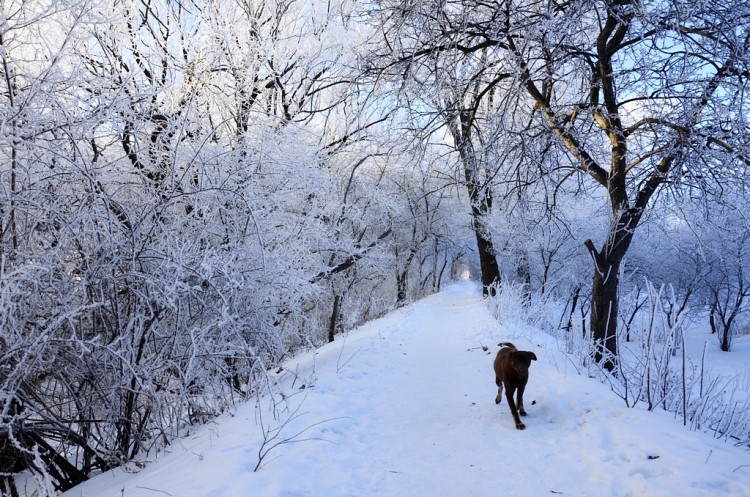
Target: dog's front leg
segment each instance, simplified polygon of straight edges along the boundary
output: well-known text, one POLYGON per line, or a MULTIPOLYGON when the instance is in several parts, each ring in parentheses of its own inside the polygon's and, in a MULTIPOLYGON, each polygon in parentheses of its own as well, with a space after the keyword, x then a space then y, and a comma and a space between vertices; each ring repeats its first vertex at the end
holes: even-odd
POLYGON ((516 404, 518 412, 521 416, 526 416, 527 414, 524 408, 523 403, 523 395, 525 388, 525 384, 524 386, 520 386, 517 391, 517 399, 516 404))
POLYGON ((514 388, 506 384, 506 396, 508 403, 510 409, 514 419, 515 424, 517 429, 521 430, 525 429, 525 425, 521 422, 517 408, 513 398, 515 388, 514 388))

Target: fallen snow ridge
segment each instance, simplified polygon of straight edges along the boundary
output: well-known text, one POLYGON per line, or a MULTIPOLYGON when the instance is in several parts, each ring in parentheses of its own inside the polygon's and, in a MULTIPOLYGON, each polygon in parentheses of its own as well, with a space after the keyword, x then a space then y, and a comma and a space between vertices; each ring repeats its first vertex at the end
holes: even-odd
POLYGON ((705 434, 688 431, 670 414, 629 408, 602 383, 578 375, 567 359, 541 335, 525 337, 500 327, 486 309, 477 286, 461 282, 436 295, 370 323, 327 346, 289 361, 277 378, 287 400, 279 406, 279 420, 274 420, 267 404, 249 403, 238 407, 234 414, 197 429, 141 470, 112 470, 66 493, 64 497, 243 497, 248 496, 377 497, 614 496, 750 496, 750 452, 705 434), (499 341, 511 340, 521 349, 534 351, 540 360, 532 364, 525 397, 527 430, 516 430, 505 402, 496 407, 492 361, 499 341), (282 429, 263 449, 289 437, 293 439, 270 450, 254 473, 263 439, 258 413, 267 429, 282 429))

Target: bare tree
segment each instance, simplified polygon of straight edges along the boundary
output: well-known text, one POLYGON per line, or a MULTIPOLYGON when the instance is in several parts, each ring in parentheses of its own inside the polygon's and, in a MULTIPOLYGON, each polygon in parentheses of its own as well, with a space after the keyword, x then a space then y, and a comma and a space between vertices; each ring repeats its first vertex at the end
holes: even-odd
POLYGON ((496 249, 488 222, 493 206, 493 182, 499 170, 506 166, 504 161, 494 162, 491 142, 494 129, 487 119, 487 110, 494 106, 492 99, 510 76, 492 52, 463 51, 461 25, 478 5, 453 2, 440 5, 434 2, 388 2, 379 3, 379 11, 370 14, 383 25, 382 36, 369 56, 371 73, 392 85, 395 99, 412 114, 411 131, 422 140, 434 140, 448 147, 459 169, 454 178, 466 188, 485 295, 489 294, 501 278, 496 249))
POLYGON ((710 308, 709 320, 712 332, 717 335, 720 349, 726 352, 731 350, 733 336, 741 323, 740 318, 748 312, 748 299, 750 299, 750 275, 748 245, 750 234, 746 227, 731 222, 727 224, 739 235, 733 240, 724 240, 720 247, 712 247, 705 251, 705 256, 701 262, 707 267, 702 283, 707 287, 708 304, 710 308))
MULTIPOLYGON (((415 1, 404 4, 379 4, 389 49, 395 51, 396 62, 436 69, 441 74, 460 71, 464 60, 492 60, 492 74, 512 76, 512 99, 527 103, 527 108, 569 155, 568 171, 557 169, 561 182, 576 172, 584 173, 605 191, 609 205, 608 234, 598 249, 592 240, 585 244, 595 264, 592 291, 591 331, 597 346, 595 356, 609 371, 617 368, 617 326, 620 267, 639 225, 654 196, 667 185, 708 190, 717 183, 733 178, 732 164, 747 165, 747 107, 746 92, 750 38, 747 5, 739 0, 708 5, 677 2, 644 3, 637 1, 516 2, 508 0, 491 5, 480 2, 437 2, 415 1), (406 48, 391 40, 404 38, 410 41, 406 48)), ((478 91, 483 99, 498 98, 490 91, 478 91)))
POLYGON ((508 35, 505 40, 520 69, 520 84, 535 101, 539 115, 570 153, 575 165, 607 190, 611 209, 609 232, 601 248, 597 249, 592 241, 585 242, 595 264, 592 292, 592 334, 600 346, 595 357, 609 370, 615 369, 617 354, 617 297, 620 266, 650 200, 665 185, 681 181, 691 182, 705 174, 726 176, 728 163, 745 163, 746 136, 741 119, 732 123, 716 109, 726 106, 738 115, 745 113, 747 102, 734 96, 744 85, 747 61, 743 56, 750 44, 745 4, 710 7, 666 3, 650 6, 636 2, 603 2, 582 10, 539 11, 538 16, 561 21, 546 25, 536 40, 520 40, 508 35), (555 89, 560 75, 566 71, 583 90, 579 93, 555 89), (573 30, 572 44, 561 37, 562 29, 573 30), (599 146, 608 143, 608 154, 600 154, 599 146), (598 135, 591 135, 592 124, 598 128, 598 135))
MULTIPOLYGON (((341 52, 319 42, 330 24, 299 15, 309 3, 262 3, 257 33, 236 43, 230 51, 245 62, 258 59, 257 79, 226 56, 220 35, 232 35, 220 28, 248 18, 236 4, 200 9, 191 2, 96 2, 96 10, 83 2, 5 3, 0 28, 3 122, 0 149, 0 388, 5 394, 0 413, 0 460, 4 472, 30 469, 40 481, 40 493, 68 489, 97 471, 116 466, 180 433, 185 424, 204 421, 257 391, 265 369, 296 348, 315 342, 316 329, 309 304, 318 294, 318 274, 331 274, 326 247, 359 261, 376 253, 366 248, 384 232, 358 231, 359 245, 335 239, 330 221, 340 205, 330 201, 346 162, 344 153, 334 157, 327 108, 351 97, 334 84, 349 68, 336 65, 341 52), (250 94, 259 89, 251 107, 242 93, 250 94), (296 36, 301 18, 309 23, 296 36)), ((373 211, 369 219, 354 221, 360 228, 378 217, 373 211)), ((366 276, 395 271, 384 266, 366 276)))

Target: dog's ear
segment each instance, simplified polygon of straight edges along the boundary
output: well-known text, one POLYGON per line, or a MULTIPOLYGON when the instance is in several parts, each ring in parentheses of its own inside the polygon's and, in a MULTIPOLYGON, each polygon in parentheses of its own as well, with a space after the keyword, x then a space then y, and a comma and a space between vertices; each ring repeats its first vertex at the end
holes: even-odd
POLYGON ((537 360, 537 356, 533 352, 529 352, 530 355, 532 360, 536 361, 537 360))

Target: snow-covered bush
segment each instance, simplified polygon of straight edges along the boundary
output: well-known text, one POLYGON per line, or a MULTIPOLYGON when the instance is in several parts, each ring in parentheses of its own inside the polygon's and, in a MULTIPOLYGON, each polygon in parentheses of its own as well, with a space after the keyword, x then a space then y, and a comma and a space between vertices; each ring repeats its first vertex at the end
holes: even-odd
POLYGON ((519 283, 511 281, 505 281, 495 286, 495 295, 487 299, 488 306, 493 316, 509 331, 515 336, 528 336, 541 330, 547 333, 554 333, 559 325, 561 317, 560 307, 551 294, 542 294, 534 293, 530 294, 525 283, 519 283))
POLYGON ((687 426, 713 433, 730 441, 740 443, 750 439, 750 387, 744 371, 729 377, 716 374, 705 367, 704 356, 699 360, 686 356, 685 333, 691 320, 689 307, 673 288, 662 285, 658 287, 646 279, 644 287, 645 298, 642 302, 635 296, 624 304, 636 308, 630 327, 623 326, 620 338, 621 356, 616 376, 601 374, 617 394, 630 406, 644 405, 648 410, 661 409, 671 412, 687 426), (627 342, 624 335, 627 331, 629 335, 627 342))

